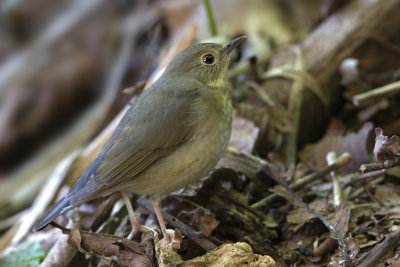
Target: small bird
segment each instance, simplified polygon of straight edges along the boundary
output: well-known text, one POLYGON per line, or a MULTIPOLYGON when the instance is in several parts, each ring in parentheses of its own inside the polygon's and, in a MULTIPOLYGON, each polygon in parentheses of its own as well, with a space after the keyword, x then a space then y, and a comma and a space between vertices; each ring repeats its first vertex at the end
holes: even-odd
MULTIPOLYGON (((125 114, 114 132, 92 164, 73 186, 67 195, 62 199, 42 218, 33 227, 38 232, 60 215, 90 200, 119 191, 123 192, 124 200, 128 199, 125 192, 128 191, 139 194, 149 194, 164 236, 166 238, 166 230, 159 203, 161 197, 179 189, 207 175, 221 157, 228 143, 232 128, 232 109, 229 84, 227 74, 231 51, 247 38, 243 36, 225 44, 205 43, 195 44, 180 52, 169 64, 162 75, 140 96, 125 114)), ((130 210, 132 224, 137 228, 138 224, 130 210)))

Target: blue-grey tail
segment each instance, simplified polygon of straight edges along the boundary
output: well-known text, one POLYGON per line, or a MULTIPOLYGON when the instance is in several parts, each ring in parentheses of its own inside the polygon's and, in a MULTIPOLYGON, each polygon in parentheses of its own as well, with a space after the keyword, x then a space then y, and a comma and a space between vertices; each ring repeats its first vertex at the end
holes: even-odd
POLYGON ((44 216, 33 226, 33 230, 35 231, 39 231, 46 227, 46 226, 60 215, 73 208, 70 204, 70 196, 69 198, 68 195, 62 199, 54 205, 50 211, 44 216))
POLYGON ((94 198, 96 190, 97 190, 103 186, 97 184, 94 178, 94 170, 101 160, 102 154, 100 154, 82 176, 78 180, 73 186, 66 196, 54 205, 50 211, 44 216, 34 225, 33 230, 38 231, 44 228, 51 222, 55 219, 62 214, 83 203, 94 198))

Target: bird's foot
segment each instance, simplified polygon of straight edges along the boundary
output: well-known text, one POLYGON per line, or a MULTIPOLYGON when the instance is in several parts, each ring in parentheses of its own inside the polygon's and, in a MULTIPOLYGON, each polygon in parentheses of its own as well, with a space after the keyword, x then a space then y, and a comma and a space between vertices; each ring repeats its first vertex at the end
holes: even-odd
POLYGON ((154 236, 156 232, 154 229, 153 229, 147 226, 142 225, 138 224, 133 226, 132 230, 128 236, 127 239, 132 240, 139 232, 146 233, 153 233, 154 236))

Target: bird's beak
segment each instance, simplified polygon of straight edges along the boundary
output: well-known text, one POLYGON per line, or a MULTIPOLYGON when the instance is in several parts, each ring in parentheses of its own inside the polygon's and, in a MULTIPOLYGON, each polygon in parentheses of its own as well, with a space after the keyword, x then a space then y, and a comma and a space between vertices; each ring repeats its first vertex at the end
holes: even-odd
POLYGON ((225 49, 224 54, 228 54, 242 43, 247 37, 248 36, 242 36, 235 39, 224 45, 225 47, 225 49))

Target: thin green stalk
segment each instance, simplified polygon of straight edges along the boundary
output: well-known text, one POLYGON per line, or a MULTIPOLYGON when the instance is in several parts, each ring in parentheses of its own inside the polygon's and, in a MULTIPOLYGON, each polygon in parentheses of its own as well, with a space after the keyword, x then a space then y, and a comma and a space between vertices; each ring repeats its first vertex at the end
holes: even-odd
MULTIPOLYGON (((289 97, 288 109, 291 116, 291 122, 292 128, 291 132, 287 135, 286 154, 286 162, 288 167, 296 164, 297 158, 297 148, 301 117, 301 113, 303 104, 303 97, 305 85, 303 79, 299 76, 294 79, 292 85, 289 97)), ((296 58, 294 65, 294 69, 298 71, 305 71, 305 66, 304 57, 302 52, 299 48, 295 48, 296 58)))
POLYGON ((392 93, 400 91, 400 81, 397 81, 390 84, 377 88, 373 90, 362 93, 354 96, 353 98, 353 102, 355 106, 359 106, 361 102, 362 103, 368 100, 370 100, 374 98, 377 99, 386 95, 390 93, 392 93))
POLYGON ((203 4, 205 8, 207 16, 207 18, 209 25, 212 37, 217 35, 217 30, 216 26, 215 21, 212 10, 209 0, 203 0, 203 4))

